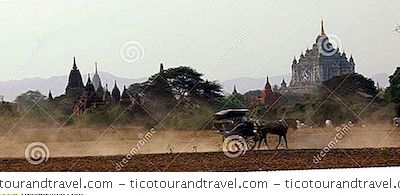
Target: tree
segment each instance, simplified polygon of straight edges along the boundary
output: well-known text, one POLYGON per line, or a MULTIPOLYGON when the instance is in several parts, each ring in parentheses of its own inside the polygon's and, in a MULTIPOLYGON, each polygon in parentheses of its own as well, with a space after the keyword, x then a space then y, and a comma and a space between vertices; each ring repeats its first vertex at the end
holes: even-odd
POLYGON ((16 116, 17 114, 17 105, 9 102, 0 101, 0 116, 16 116))
POLYGON ((157 125, 160 121, 164 119, 173 108, 176 104, 176 100, 171 91, 170 85, 166 80, 164 74, 164 70, 160 68, 160 72, 151 76, 148 80, 142 83, 135 83, 129 86, 128 93, 131 97, 135 99, 136 110, 140 110, 145 111, 141 117, 145 116, 149 114, 147 122, 149 126, 157 125), (155 118, 157 120, 151 120, 155 118))
POLYGON ((198 87, 195 88, 195 93, 191 93, 196 95, 198 99, 208 101, 213 101, 223 96, 221 95, 222 91, 222 88, 220 84, 219 84, 215 81, 210 81, 206 80, 205 82, 200 82, 198 86, 198 87))
POLYGON ((185 97, 195 98, 210 101, 216 100, 218 98, 222 97, 222 87, 216 82, 206 81, 202 79, 203 74, 199 73, 195 69, 188 67, 183 66, 175 68, 171 68, 165 71, 165 75, 164 77, 171 88, 171 91, 175 97, 180 100, 185 97))
POLYGON ((141 86, 132 86, 132 88, 134 87, 138 90, 144 89, 143 90, 143 91, 146 95, 157 96, 162 96, 166 97, 167 96, 171 96, 172 98, 172 93, 170 85, 166 80, 164 72, 160 72, 151 76, 148 80, 149 81, 144 82, 141 86))
POLYGON ((348 97, 356 95, 359 97, 368 98, 374 98, 379 92, 376 87, 373 80, 367 78, 360 74, 356 73, 352 73, 349 75, 345 75, 334 77, 331 79, 323 82, 323 86, 321 87, 322 93, 326 94, 330 94, 331 91, 335 91, 335 95, 344 97, 348 97))
POLYGON ((400 102, 400 67, 397 67, 395 72, 389 78, 390 86, 386 89, 386 93, 387 99, 391 102, 399 104, 400 102))
POLYGON ((46 96, 42 95, 39 91, 34 91, 30 90, 16 97, 15 102, 20 105, 23 109, 26 109, 31 107, 37 103, 39 104, 45 100, 46 96))
POLYGON ((221 108, 228 108, 233 109, 242 108, 246 108, 245 103, 245 99, 244 95, 238 94, 233 94, 226 97, 221 98, 221 100, 218 107, 221 108))
POLYGON ((129 95, 134 98, 137 98, 135 97, 139 96, 143 95, 144 85, 143 83, 134 83, 129 86, 127 90, 129 95))
POLYGON ((133 97, 137 97, 137 95, 143 96, 143 101, 147 107, 145 108, 152 107, 155 109, 160 109, 158 110, 164 109, 169 111, 171 107, 175 104, 176 100, 171 90, 170 85, 165 78, 164 71, 158 73, 151 76, 146 82, 139 84, 134 84, 130 86, 130 95, 133 95, 133 97))

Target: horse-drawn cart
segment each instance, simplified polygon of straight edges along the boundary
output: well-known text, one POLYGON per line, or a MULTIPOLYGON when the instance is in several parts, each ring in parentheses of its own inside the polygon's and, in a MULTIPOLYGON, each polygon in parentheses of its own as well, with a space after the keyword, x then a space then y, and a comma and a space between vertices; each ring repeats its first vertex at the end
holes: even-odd
POLYGON ((296 130, 296 119, 293 118, 283 119, 276 121, 270 121, 272 122, 251 119, 247 118, 246 114, 250 111, 247 109, 226 109, 228 110, 223 110, 214 114, 214 120, 213 127, 218 130, 223 137, 223 149, 226 155, 232 157, 236 157, 244 153, 248 150, 253 150, 259 142, 258 149, 260 146, 263 140, 268 148, 267 138, 267 134, 273 134, 279 136, 279 142, 275 148, 275 150, 279 146, 281 142, 281 138, 283 138, 286 144, 286 148, 288 148, 287 140, 287 136, 288 128, 290 127, 296 130))
POLYGON ((243 150, 241 151, 251 150, 255 148, 256 144, 259 139, 255 126, 254 121, 249 120, 246 115, 250 111, 247 109, 226 109, 228 110, 223 110, 214 114, 214 120, 213 124, 214 128, 218 130, 223 137, 224 144, 223 149, 227 148, 232 150, 233 146, 234 148, 233 150, 243 150))

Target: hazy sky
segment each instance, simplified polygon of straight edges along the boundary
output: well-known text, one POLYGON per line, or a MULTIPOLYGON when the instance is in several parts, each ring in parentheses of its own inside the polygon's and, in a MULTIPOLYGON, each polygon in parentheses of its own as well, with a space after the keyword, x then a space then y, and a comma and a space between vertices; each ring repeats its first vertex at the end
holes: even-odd
POLYGON ((98 62, 100 70, 112 73, 117 76, 131 78, 146 77, 156 72, 160 62, 164 62, 166 68, 174 66, 185 65, 191 66, 205 74, 207 78, 222 80, 244 76, 253 77, 262 77, 289 73, 292 59, 313 44, 319 32, 321 17, 325 22, 325 32, 336 34, 342 47, 348 55, 353 54, 357 67, 357 71, 367 75, 372 75, 383 72, 392 73, 396 65, 400 65, 400 33, 395 32, 396 23, 400 23, 400 0, 394 0, 330 0, 257 0, 242 1, 238 0, 158 0, 104 1, 94 0, 90 1, 0 1, 0 80, 40 77, 46 78, 56 75, 68 74, 71 68, 73 55, 77 57, 78 66, 82 73, 93 72, 94 61, 98 62), (137 48, 125 50, 130 54, 139 54, 127 60, 121 57, 121 49, 126 42, 140 45, 129 45, 137 48))

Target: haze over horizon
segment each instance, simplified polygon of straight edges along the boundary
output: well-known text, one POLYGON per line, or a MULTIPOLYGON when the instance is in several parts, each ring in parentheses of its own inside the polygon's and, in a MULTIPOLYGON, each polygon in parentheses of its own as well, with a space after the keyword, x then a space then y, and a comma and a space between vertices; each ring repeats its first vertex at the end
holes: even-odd
POLYGON ((34 1, 0 2, 1 29, 9 29, 0 32, 1 44, 0 81, 39 77, 44 78, 68 74, 72 65, 72 57, 76 55, 78 66, 82 74, 93 72, 95 60, 99 65, 99 70, 124 78, 138 78, 147 77, 157 72, 159 64, 163 62, 166 68, 183 65, 190 66, 202 73, 209 79, 222 81, 242 77, 261 78, 270 75, 282 75, 290 73, 290 67, 293 56, 297 57, 313 44, 319 32, 321 17, 325 24, 325 31, 338 37, 341 50, 345 50, 348 56, 353 54, 356 64, 356 71, 369 76, 384 72, 391 74, 399 63, 400 34, 394 31, 396 23, 400 23, 399 1, 392 0, 374 1, 355 0, 350 2, 343 0, 332 2, 321 0, 307 0, 299 2, 294 0, 278 1, 257 1, 241 2, 234 0, 220 1, 174 1, 162 4, 158 1, 116 1, 110 2, 88 1, 34 1), (134 52, 139 50, 139 56, 131 62, 124 60, 121 54, 126 43, 134 43, 137 47, 126 52, 134 52))

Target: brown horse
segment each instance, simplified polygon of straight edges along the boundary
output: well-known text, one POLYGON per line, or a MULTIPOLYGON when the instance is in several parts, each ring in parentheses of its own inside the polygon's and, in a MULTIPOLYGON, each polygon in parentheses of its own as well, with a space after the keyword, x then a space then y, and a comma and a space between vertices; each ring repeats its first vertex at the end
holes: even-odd
POLYGON ((260 138, 258 148, 259 149, 262 142, 264 140, 265 143, 268 148, 267 137, 267 136, 270 132, 270 134, 274 134, 279 136, 279 142, 275 148, 276 149, 280 145, 282 136, 284 139, 286 144, 286 148, 288 148, 287 138, 287 134, 289 126, 288 122, 284 119, 281 120, 272 122, 269 122, 261 125, 258 127, 258 131, 260 134, 260 138))

